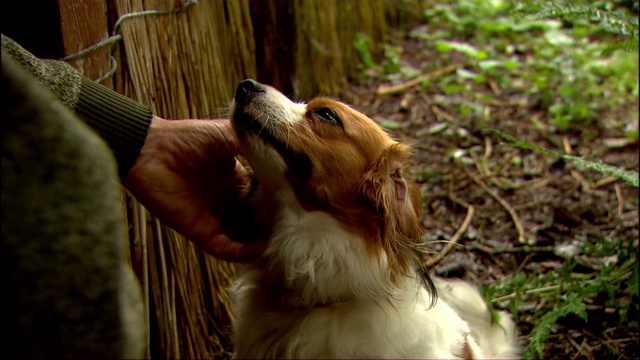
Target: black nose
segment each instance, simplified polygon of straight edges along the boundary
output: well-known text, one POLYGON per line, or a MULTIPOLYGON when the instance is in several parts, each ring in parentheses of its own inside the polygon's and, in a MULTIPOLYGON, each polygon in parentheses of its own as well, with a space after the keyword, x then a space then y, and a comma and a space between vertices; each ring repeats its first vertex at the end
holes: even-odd
POLYGON ((266 88, 264 86, 252 79, 245 79, 238 84, 235 95, 236 102, 241 103, 250 101, 252 97, 260 93, 266 92, 266 88))

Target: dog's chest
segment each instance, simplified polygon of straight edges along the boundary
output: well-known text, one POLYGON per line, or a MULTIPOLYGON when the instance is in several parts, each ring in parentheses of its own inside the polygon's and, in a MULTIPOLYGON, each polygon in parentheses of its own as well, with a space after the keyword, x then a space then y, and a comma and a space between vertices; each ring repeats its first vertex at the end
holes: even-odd
POLYGON ((265 299, 263 293, 260 298, 245 299, 247 305, 236 320, 234 337, 237 351, 236 357, 297 358, 305 357, 318 358, 362 358, 366 357, 389 358, 429 358, 438 357, 452 358, 461 353, 465 340, 463 335, 469 331, 466 325, 445 303, 438 303, 434 308, 428 309, 428 301, 423 297, 394 306, 387 302, 348 302, 309 309, 293 308, 283 305, 281 298, 265 299))

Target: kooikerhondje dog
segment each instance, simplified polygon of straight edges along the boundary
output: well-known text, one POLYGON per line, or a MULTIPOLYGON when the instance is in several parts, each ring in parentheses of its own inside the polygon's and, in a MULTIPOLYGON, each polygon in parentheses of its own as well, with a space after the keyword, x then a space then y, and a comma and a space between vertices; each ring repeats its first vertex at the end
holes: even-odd
POLYGON ((393 140, 371 119, 340 102, 321 97, 306 103, 293 103, 274 88, 245 79, 238 86, 232 108, 232 124, 238 138, 241 154, 251 165, 255 178, 250 201, 259 218, 268 222, 268 245, 261 262, 247 268, 231 290, 236 310, 232 338, 237 358, 462 358, 469 359, 518 357, 520 352, 514 323, 507 314, 501 312, 497 323, 493 323, 486 304, 475 287, 463 281, 430 278, 423 266, 426 252, 421 241, 420 214, 422 206, 419 190, 407 173, 412 154, 407 146, 393 140))

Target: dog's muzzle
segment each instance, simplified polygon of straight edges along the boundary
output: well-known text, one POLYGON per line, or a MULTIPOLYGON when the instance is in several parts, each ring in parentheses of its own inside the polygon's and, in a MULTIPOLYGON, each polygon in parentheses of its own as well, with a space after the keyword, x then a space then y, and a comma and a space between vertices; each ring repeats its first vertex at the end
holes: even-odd
POLYGON ((269 116, 263 116, 268 112, 269 102, 264 99, 253 101, 260 97, 265 96, 269 90, 268 86, 263 85, 252 79, 245 79, 238 84, 235 95, 235 108, 233 114, 232 123, 238 134, 243 134, 252 133, 263 141, 272 146, 280 155, 284 160, 291 171, 297 175, 300 179, 305 180, 310 177, 312 170, 312 165, 309 157, 305 154, 294 149, 286 143, 286 139, 277 136, 277 134, 283 131, 275 129, 273 123, 269 125, 258 120, 258 118, 269 118, 269 116))

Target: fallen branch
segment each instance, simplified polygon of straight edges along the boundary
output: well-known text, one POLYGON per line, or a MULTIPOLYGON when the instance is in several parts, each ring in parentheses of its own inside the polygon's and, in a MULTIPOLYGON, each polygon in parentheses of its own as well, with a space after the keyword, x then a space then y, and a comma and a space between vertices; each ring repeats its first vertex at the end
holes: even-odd
POLYGON ((616 197, 618 202, 618 216, 622 216, 624 211, 624 198, 622 192, 621 187, 619 183, 615 183, 614 185, 616 197))
POLYGON ((408 89, 421 83, 426 80, 442 76, 452 72, 464 66, 463 64, 453 64, 436 70, 426 74, 421 75, 404 83, 396 85, 380 85, 376 91, 376 95, 387 95, 400 93, 408 89))
POLYGON ((461 167, 467 176, 471 178, 474 182, 486 192, 493 198, 508 212, 511 217, 517 232, 518 236, 518 242, 522 244, 526 243, 526 239, 523 227, 513 207, 509 204, 492 190, 481 180, 470 172, 464 165, 460 164, 461 167))
POLYGON ((567 338, 571 344, 577 351, 577 353, 570 359, 573 360, 577 359, 582 356, 582 353, 584 341, 583 342, 581 345, 578 345, 571 337, 567 337, 567 338))
POLYGON ((456 119, 452 116, 442 110, 437 106, 432 104, 431 109, 434 113, 438 119, 438 121, 442 120, 439 118, 443 118, 449 122, 454 123, 456 122, 456 119))
POLYGON ((426 267, 431 267, 435 265, 441 261, 451 250, 457 243, 459 239, 466 231, 473 217, 474 213, 474 208, 471 204, 467 208, 467 214, 461 225, 452 237, 443 250, 439 253, 433 258, 426 262, 426 267))
MULTIPOLYGON (((553 285, 527 290, 523 291, 522 294, 527 295, 544 293, 557 291, 561 288, 560 285, 553 285)), ((492 303, 496 303, 501 301, 508 300, 515 298, 519 294, 516 292, 510 294, 492 299, 489 301, 492 303)))
POLYGON ((479 244, 474 244, 467 249, 469 250, 478 250, 490 255, 494 255, 504 253, 524 253, 529 254, 543 252, 554 252, 554 246, 528 246, 518 247, 498 248, 494 248, 479 244))
POLYGON ((618 177, 613 176, 609 176, 598 181, 591 187, 594 188, 594 189, 608 185, 615 182, 619 181, 618 177))

